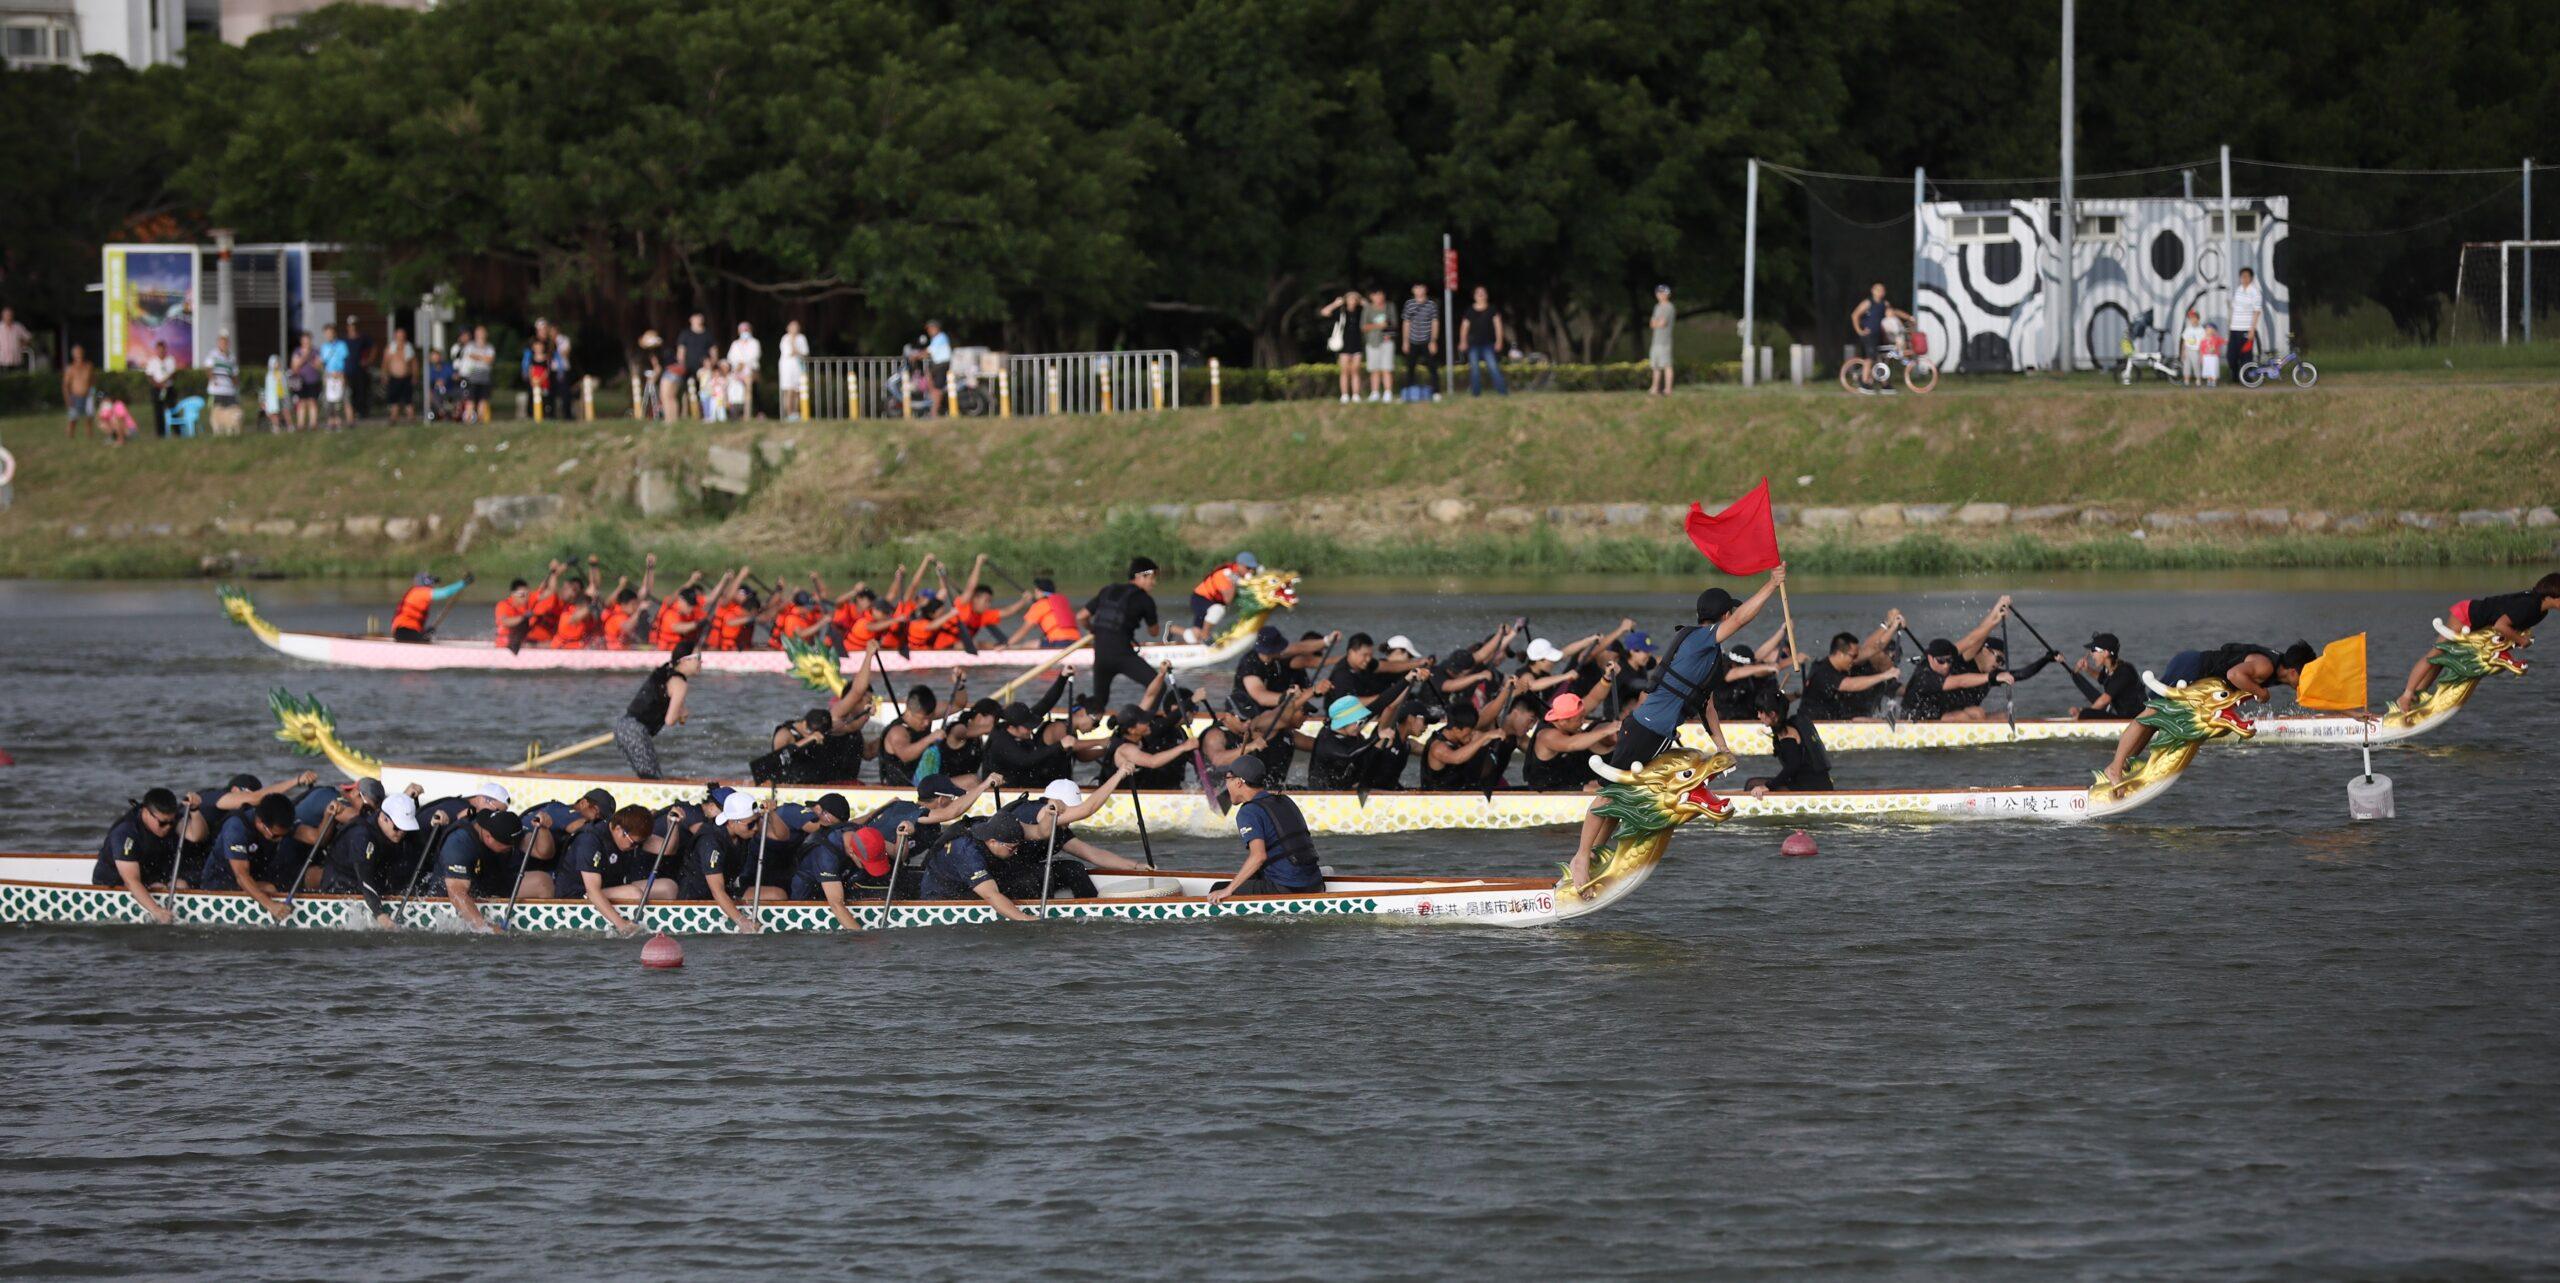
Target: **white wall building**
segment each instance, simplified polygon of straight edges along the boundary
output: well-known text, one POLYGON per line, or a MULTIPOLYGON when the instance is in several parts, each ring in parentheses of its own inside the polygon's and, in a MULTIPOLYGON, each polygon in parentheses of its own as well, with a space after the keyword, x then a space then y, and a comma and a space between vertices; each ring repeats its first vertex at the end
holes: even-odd
POLYGON ((0 57, 11 70, 51 65, 78 66, 89 56, 113 56, 137 68, 181 60, 189 33, 211 34, 218 14, 218 0, 0 0, 0 57))

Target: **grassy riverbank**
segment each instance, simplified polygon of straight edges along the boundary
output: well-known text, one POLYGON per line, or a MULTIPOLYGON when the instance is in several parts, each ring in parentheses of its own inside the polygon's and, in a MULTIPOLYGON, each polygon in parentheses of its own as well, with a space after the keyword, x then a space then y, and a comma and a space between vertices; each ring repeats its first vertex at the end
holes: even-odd
POLYGON ((2450 564, 2541 559, 2560 532, 2501 524, 2459 525, 2457 512, 2527 510, 2560 500, 2559 382, 2537 376, 2497 382, 2388 372, 2334 378, 2312 392, 2121 390, 2095 380, 1954 382, 1932 397, 1850 398, 1834 392, 1705 388, 1664 400, 1613 394, 1530 396, 1419 407, 1289 403, 1102 419, 647 426, 628 423, 363 428, 350 433, 142 443, 120 450, 63 441, 57 418, 0 419, 0 438, 20 463, 12 508, 0 513, 0 576, 120 577, 226 573, 369 576, 464 562, 495 570, 571 549, 625 561, 646 547, 681 565, 752 556, 762 567, 885 570, 929 544, 950 556, 985 547, 1013 564, 1087 575, 1140 550, 1162 557, 1250 544, 1269 561, 1324 573, 1690 570, 1695 556, 1677 536, 1676 505, 1729 498, 1765 473, 1787 514, 1781 542, 1809 570, 1919 573, 2007 569, 2450 564), (556 494, 560 515, 516 529, 472 520, 478 497, 556 494), (2011 504, 2015 514, 1961 526, 1931 505, 2011 504), (724 494, 717 446, 757 458, 751 470, 727 464, 749 493, 724 494), (1874 505, 1917 505, 1901 514, 1836 515, 1874 505))

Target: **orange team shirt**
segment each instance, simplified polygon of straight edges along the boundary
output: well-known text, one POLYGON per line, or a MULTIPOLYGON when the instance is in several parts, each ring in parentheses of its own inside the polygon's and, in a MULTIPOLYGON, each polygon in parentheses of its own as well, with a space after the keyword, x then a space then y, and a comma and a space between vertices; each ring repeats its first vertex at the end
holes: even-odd
POLYGON ((626 606, 616 603, 605 608, 598 628, 605 649, 627 649, 625 634, 631 612, 626 606))
POLYGON ((564 608, 557 622, 551 644, 554 648, 569 649, 585 649, 597 626, 590 606, 582 603, 579 607, 564 608))
POLYGON ((553 641, 562 607, 556 595, 549 593, 538 593, 532 597, 529 608, 530 622, 527 636, 528 642, 545 643, 553 641))

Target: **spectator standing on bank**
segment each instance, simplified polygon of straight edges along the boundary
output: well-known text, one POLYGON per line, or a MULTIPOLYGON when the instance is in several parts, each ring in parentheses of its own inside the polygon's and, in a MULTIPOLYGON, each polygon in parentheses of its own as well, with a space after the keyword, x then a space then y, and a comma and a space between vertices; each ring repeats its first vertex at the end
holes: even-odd
POLYGON ((2207 325, 2199 344, 2202 384, 2209 388, 2218 386, 2222 357, 2226 342, 2216 326, 2207 325))
POLYGON ((1364 358, 1370 381, 1370 401, 1384 403, 1393 397, 1396 347, 1396 319, 1382 290, 1371 290, 1361 316, 1361 328, 1364 344, 1364 358))
POLYGON ((361 332, 360 317, 349 316, 343 337, 348 353, 346 371, 348 415, 351 421, 368 417, 372 407, 372 377, 380 362, 380 352, 372 340, 361 332))
POLYGON ((1674 376, 1673 353, 1673 327, 1677 314, 1671 299, 1671 287, 1667 284, 1658 284, 1655 293, 1655 302, 1649 321, 1649 339, 1648 362, 1650 369, 1649 395, 1667 395, 1671 388, 1674 376))
POLYGON ((66 411, 66 439, 76 439, 79 429, 85 424, 93 433, 97 430, 95 398, 96 368, 88 359, 82 346, 74 343, 60 375, 61 390, 66 411))
POLYGON ((328 426, 339 427, 351 422, 349 400, 351 353, 348 343, 340 337, 334 325, 324 326, 319 352, 325 420, 328 426))
POLYGON ((297 431, 318 426, 323 372, 320 354, 309 332, 298 335, 288 369, 288 382, 292 403, 289 428, 297 431))
POLYGON ((707 365, 716 347, 716 339, 708 329, 705 316, 699 312, 689 315, 687 328, 680 333, 677 340, 677 348, 683 370, 690 374, 700 371, 707 365))
POLYGON ((170 404, 171 390, 177 366, 165 342, 155 342, 152 353, 144 362, 144 372, 150 383, 152 408, 156 436, 165 438, 171 433, 165 416, 170 404))
POLYGON ((749 323, 739 322, 737 333, 726 354, 732 388, 730 399, 736 419, 754 418, 754 391, 762 361, 762 348, 749 323))
POLYGON ((1332 316, 1333 321, 1327 344, 1328 350, 1335 354, 1338 366, 1340 402, 1347 405, 1358 399, 1361 392, 1362 348, 1365 337, 1347 332, 1362 312, 1362 297, 1357 291, 1347 291, 1319 309, 1319 317, 1332 316))
POLYGON ((1498 394, 1508 396, 1507 381, 1501 368, 1499 354, 1504 342, 1503 324, 1490 305, 1488 289, 1479 285, 1473 291, 1471 305, 1461 318, 1458 340, 1467 357, 1471 396, 1481 395, 1482 386, 1480 372, 1489 373, 1498 394))
POLYGON ((207 363, 207 397, 210 405, 209 416, 211 432, 216 435, 234 435, 240 430, 241 412, 239 402, 239 368, 228 331, 218 335, 216 346, 207 363))
POLYGON ((287 377, 282 357, 270 354, 261 383, 260 402, 263 426, 270 432, 280 432, 286 429, 289 398, 287 377))
POLYGON ((928 363, 928 389, 934 416, 945 414, 945 397, 949 390, 949 379, 953 356, 953 344, 937 318, 925 321, 925 352, 928 363))
POLYGON ((31 332, 16 317, 13 309, 0 306, 0 371, 17 370, 27 363, 31 332))
POLYGON ((808 388, 806 363, 810 353, 809 341, 798 320, 786 322, 786 329, 779 342, 777 378, 781 404, 781 417, 788 419, 801 419, 808 388))
POLYGON ((485 326, 475 326, 465 340, 456 348, 455 375, 461 384, 464 422, 487 422, 490 414, 489 403, 496 354, 485 326))
POLYGON ((405 329, 395 326, 380 355, 380 366, 385 379, 385 411, 390 422, 399 423, 414 417, 416 387, 417 353, 405 329))
POLYGON ((1440 308, 1430 297, 1430 288, 1426 283, 1417 282, 1411 288, 1411 297, 1404 302, 1401 315, 1403 345, 1406 359, 1411 368, 1408 385, 1432 389, 1436 383, 1433 367, 1440 347, 1440 308))
POLYGON ((2198 310, 2191 308, 2186 311, 2185 322, 2180 334, 2179 378, 2182 385, 2193 386, 2201 382, 2201 349, 2205 331, 2198 310))
POLYGON ((2252 269, 2243 267, 2237 274, 2238 283, 2231 300, 2231 312, 2227 343, 2231 367, 2236 370, 2256 359, 2265 348, 2263 329, 2265 310, 2263 295, 2252 269))

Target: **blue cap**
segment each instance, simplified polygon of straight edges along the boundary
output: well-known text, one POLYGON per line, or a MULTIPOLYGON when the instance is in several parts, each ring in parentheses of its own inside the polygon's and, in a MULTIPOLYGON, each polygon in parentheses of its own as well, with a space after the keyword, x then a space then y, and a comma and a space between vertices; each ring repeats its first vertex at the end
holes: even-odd
POLYGON ((1255 653, 1267 656, 1277 654, 1287 649, 1289 643, 1285 634, 1279 627, 1265 624, 1258 632, 1254 644, 1255 653))
POLYGON ((1642 630, 1629 632, 1622 641, 1629 653, 1651 653, 1652 649, 1648 633, 1642 630))
POLYGON ((1250 570, 1261 570, 1261 564, 1256 555, 1249 551, 1241 551, 1235 556, 1235 561, 1238 566, 1250 570))
POLYGON ((414 586, 424 586, 431 587, 436 585, 437 579, 433 574, 421 572, 414 576, 413 582, 414 586))
POLYGON ((919 591, 917 595, 920 600, 929 602, 938 600, 938 595, 936 591, 930 588, 919 591))
POLYGON ((919 800, 929 800, 937 798, 962 796, 964 792, 947 774, 937 773, 924 777, 917 785, 919 800))
POLYGON ((1348 729, 1370 718, 1370 710, 1355 696, 1345 695, 1336 698, 1328 707, 1327 719, 1330 727, 1338 731, 1348 729))

